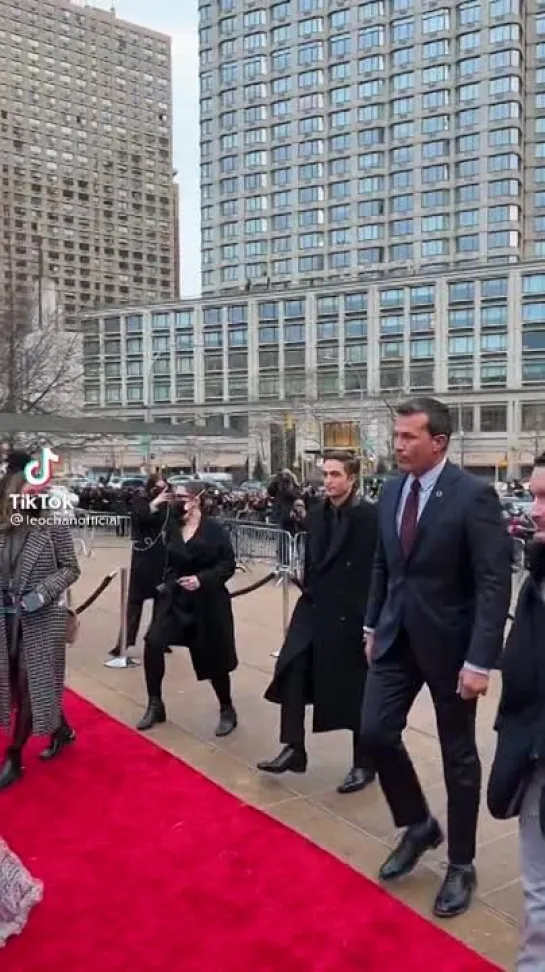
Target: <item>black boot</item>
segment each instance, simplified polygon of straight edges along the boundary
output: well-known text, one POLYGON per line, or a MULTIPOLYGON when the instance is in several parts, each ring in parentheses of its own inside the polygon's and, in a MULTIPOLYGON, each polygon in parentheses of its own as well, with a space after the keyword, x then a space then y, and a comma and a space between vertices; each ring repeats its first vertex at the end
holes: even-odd
POLYGON ((289 771, 297 773, 305 773, 307 766, 307 756, 304 748, 294 746, 286 745, 281 751, 277 757, 270 761, 263 761, 257 764, 257 768, 262 771, 277 775, 289 771))
POLYGON ((352 767, 349 771, 342 783, 337 788, 338 794, 346 794, 358 792, 364 789, 375 780, 375 772, 370 769, 365 769, 358 767, 352 767))
POLYGON ((40 755, 40 759, 47 761, 54 759, 61 751, 66 746, 74 742, 76 738, 76 733, 69 725, 64 715, 61 715, 61 723, 58 729, 51 735, 49 745, 40 755))
POLYGON ((147 731, 157 724, 161 724, 166 722, 166 713, 163 701, 159 698, 150 698, 148 704, 145 714, 135 727, 140 731, 147 731))
POLYGON ((0 790, 8 787, 20 779, 23 774, 23 769, 21 755, 21 750, 8 749, 5 760, 0 769, 0 790))
POLYGON ((229 735, 237 727, 238 721, 236 711, 232 705, 227 706, 222 706, 220 710, 220 720, 216 728, 215 733, 216 737, 223 737, 229 735))
POLYGON ((20 687, 12 742, 7 751, 5 760, 0 770, 0 789, 4 789, 20 779, 23 773, 22 754, 24 747, 30 737, 32 730, 32 710, 27 683, 20 687))

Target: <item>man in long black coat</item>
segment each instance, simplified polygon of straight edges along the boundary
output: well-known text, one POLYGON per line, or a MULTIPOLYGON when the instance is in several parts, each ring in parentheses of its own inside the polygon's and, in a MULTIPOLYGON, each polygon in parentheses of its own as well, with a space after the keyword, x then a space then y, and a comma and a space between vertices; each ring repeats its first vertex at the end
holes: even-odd
POLYGON ((353 766, 338 790, 342 793, 357 792, 374 779, 374 768, 359 744, 360 712, 367 672, 367 665, 363 644, 363 626, 377 533, 376 507, 356 495, 360 462, 348 453, 330 453, 325 457, 323 469, 326 500, 307 515, 306 526, 308 532, 302 595, 295 608, 286 638, 278 659, 273 680, 265 695, 266 699, 281 705, 281 725, 280 740, 284 747, 275 759, 257 764, 262 771, 277 774, 287 771, 305 772, 307 764, 304 737, 305 704, 313 703, 313 730, 319 732, 346 729, 353 732, 353 766))

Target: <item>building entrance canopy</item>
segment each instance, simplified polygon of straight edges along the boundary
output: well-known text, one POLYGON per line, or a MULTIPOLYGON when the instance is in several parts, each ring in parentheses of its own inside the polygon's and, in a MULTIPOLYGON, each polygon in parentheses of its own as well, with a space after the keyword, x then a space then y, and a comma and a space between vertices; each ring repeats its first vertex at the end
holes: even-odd
MULTIPOLYGON (((107 418, 81 417, 70 418, 58 415, 16 414, 0 412, 0 438, 19 433, 26 433, 32 435, 80 435, 113 436, 117 437, 148 436, 159 438, 173 437, 179 439, 195 437, 217 437, 219 433, 210 431, 203 427, 183 424, 175 425, 147 422, 139 420, 118 420, 107 418)), ((238 433, 229 429, 221 429, 221 437, 236 438, 238 433)))

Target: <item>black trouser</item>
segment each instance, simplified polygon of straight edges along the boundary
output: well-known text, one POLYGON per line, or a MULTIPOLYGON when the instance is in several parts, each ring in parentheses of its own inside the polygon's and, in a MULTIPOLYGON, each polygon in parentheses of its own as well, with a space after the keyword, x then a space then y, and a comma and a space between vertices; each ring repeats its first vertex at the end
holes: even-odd
MULTIPOLYGON (((162 684, 165 673, 165 651, 168 646, 161 640, 152 635, 146 636, 144 651, 144 665, 146 684, 149 699, 160 699, 162 694, 162 684)), ((227 708, 232 706, 230 676, 228 671, 209 679, 219 702, 221 708, 227 708)))
MULTIPOLYGON (((280 742, 285 745, 304 748, 305 742, 305 700, 308 696, 311 689, 312 648, 300 653, 294 660, 284 678, 282 691, 281 712, 280 742)), ((365 747, 361 745, 360 735, 358 731, 353 731, 353 767, 372 770, 372 762, 365 747)))
MULTIPOLYGON (((137 638, 138 632, 140 626, 144 603, 146 599, 136 598, 128 600, 126 612, 126 634, 127 638, 126 643, 127 647, 134 647, 137 638)), ((121 633, 120 631, 115 649, 120 650, 121 646, 121 633)))
POLYGON ((413 765, 402 741, 402 736, 412 704, 424 684, 428 685, 435 709, 448 801, 448 828, 449 862, 456 865, 468 865, 474 860, 481 784, 481 768, 476 743, 475 725, 477 701, 464 701, 457 693, 458 670, 455 663, 448 668, 437 660, 442 646, 436 646, 435 656, 427 658, 410 644, 408 636, 403 633, 384 657, 370 665, 365 693, 362 717, 362 741, 372 752, 381 785, 397 827, 406 827, 424 822, 429 816, 429 809, 413 765))

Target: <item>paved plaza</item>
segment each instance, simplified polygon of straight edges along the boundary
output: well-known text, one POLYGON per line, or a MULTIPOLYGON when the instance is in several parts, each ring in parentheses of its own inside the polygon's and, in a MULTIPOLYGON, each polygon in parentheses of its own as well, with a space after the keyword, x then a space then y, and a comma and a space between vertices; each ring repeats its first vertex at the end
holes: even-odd
MULTIPOLYGON (((215 698, 207 683, 197 684, 186 651, 177 648, 168 658, 165 689, 168 723, 150 732, 150 738, 234 794, 305 835, 373 880, 396 835, 378 783, 363 793, 341 796, 334 792, 350 763, 351 741, 348 732, 309 737, 309 771, 304 775, 287 774, 276 779, 255 770, 257 760, 277 755, 279 710, 262 699, 275 663, 270 654, 280 646, 282 635, 282 598, 280 589, 271 585, 234 601, 240 666, 234 676, 234 699, 240 717, 237 731, 223 741, 213 736, 218 713, 215 698)), ((505 969, 513 969, 519 936, 518 928, 522 913, 516 821, 500 822, 492 820, 483 806, 478 833, 478 898, 469 913, 442 926, 505 969)), ((78 643, 69 650, 69 686, 121 721, 133 726, 143 712, 145 697, 142 667, 118 671, 103 667, 109 648, 115 643, 119 621, 119 586, 117 580, 83 616, 78 643)), ((406 739, 435 813, 445 823, 445 794, 433 710, 427 693, 422 693, 412 712, 406 739)), ((429 854, 414 874, 392 889, 400 899, 431 920, 430 909, 445 867, 444 847, 429 854)), ((129 563, 128 541, 111 541, 108 547, 96 547, 91 558, 81 558, 82 576, 74 590, 74 605, 80 604, 110 569, 129 563)), ((494 749, 493 721, 497 705, 499 680, 496 676, 489 696, 480 704, 479 739, 486 780, 494 749)), ((247 586, 265 570, 257 567, 254 572, 237 574, 231 588, 247 586)), ((135 778, 135 787, 146 784, 135 778)), ((141 643, 134 654, 141 657, 141 643)))

